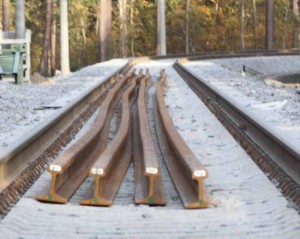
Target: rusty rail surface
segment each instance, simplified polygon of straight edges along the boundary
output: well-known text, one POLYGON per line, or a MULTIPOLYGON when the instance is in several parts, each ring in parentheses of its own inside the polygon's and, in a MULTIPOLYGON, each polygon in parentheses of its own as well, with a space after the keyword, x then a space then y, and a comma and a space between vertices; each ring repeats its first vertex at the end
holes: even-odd
POLYGON ((122 98, 122 113, 119 128, 116 136, 107 146, 101 155, 96 160, 89 170, 90 176, 94 177, 94 185, 92 198, 80 201, 82 205, 101 206, 109 206, 112 204, 117 192, 126 173, 132 158, 132 152, 131 111, 131 107, 137 83, 141 76, 134 77, 129 87, 125 92, 122 98))
POLYGON ((165 205, 166 205, 160 167, 158 161, 153 141, 151 136, 147 113, 147 103, 148 91, 151 84, 151 76, 149 72, 147 72, 146 77, 142 79, 140 85, 137 105, 135 105, 133 113, 133 120, 134 124, 133 131, 133 155, 135 170, 135 204, 165 205))
POLYGON ((268 176, 272 180, 276 180, 284 195, 290 198, 299 208, 300 204, 300 149, 292 143, 287 140, 272 129, 267 124, 256 118, 248 111, 236 102, 207 82, 183 66, 181 63, 177 62, 174 67, 179 74, 199 97, 217 117, 220 121, 243 147, 246 151, 258 165, 268 176))
POLYGON ((48 169, 52 177, 50 189, 47 195, 38 196, 36 200, 47 202, 66 203, 83 181, 88 175, 90 169, 98 155, 102 153, 106 145, 109 132, 110 124, 116 106, 120 97, 123 88, 131 77, 133 73, 129 73, 118 81, 111 91, 108 94, 101 106, 101 109, 93 125, 84 136, 58 157, 55 161, 51 163, 48 169))
POLYGON ((32 130, 27 134, 23 136, 12 145, 4 151, 0 152, 0 216, 6 214, 14 203, 18 201, 21 197, 40 175, 51 161, 56 158, 61 151, 74 137, 84 124, 93 114, 96 110, 98 106, 103 100, 108 90, 112 87, 115 82, 115 78, 120 74, 125 74, 131 68, 128 62, 124 67, 107 77, 105 81, 98 84, 86 91, 70 104, 60 110, 42 124, 32 130))
MULTIPOLYGON (((233 51, 214 51, 204 52, 189 54, 179 54, 160 56, 142 57, 136 59, 139 61, 138 63, 145 61, 150 58, 152 60, 176 59, 184 59, 190 61, 195 61, 202 60, 230 58, 245 57, 277 56, 299 55, 300 55, 300 51, 297 49, 287 50, 283 50, 279 49, 281 50, 255 50, 233 51)), ((133 63, 135 63, 134 60, 133 63)))
POLYGON ((156 113, 155 111, 156 124, 160 147, 164 156, 165 162, 171 177, 178 191, 185 208, 191 209, 194 208, 207 208, 209 204, 216 206, 209 193, 204 189, 204 181, 208 176, 208 172, 200 162, 182 138, 175 127, 170 116, 168 115, 168 111, 163 97, 164 91, 164 86, 166 78, 166 74, 162 72, 156 91, 156 113))

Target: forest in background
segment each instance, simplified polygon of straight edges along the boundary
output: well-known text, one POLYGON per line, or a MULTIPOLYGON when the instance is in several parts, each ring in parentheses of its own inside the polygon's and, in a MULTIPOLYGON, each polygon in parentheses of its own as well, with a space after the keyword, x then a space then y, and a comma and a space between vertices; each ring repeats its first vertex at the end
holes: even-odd
MULTIPOLYGON (((208 51, 265 49, 266 45, 265 37, 266 23, 266 0, 165 0, 167 54, 186 53, 196 53, 208 51)), ((112 0, 112 25, 109 43, 109 53, 108 58, 118 58, 135 56, 156 55, 156 43, 157 9, 155 0, 112 0)), ((70 58, 70 67, 72 72, 83 67, 100 61, 100 42, 99 37, 101 13, 100 4, 101 0, 73 0, 68 2, 70 58)), ((51 24, 52 40, 56 42, 56 51, 54 64, 51 68, 59 69, 60 64, 59 37, 60 33, 59 10, 59 0, 25 0, 25 6, 26 28, 32 30, 32 72, 40 71, 41 56, 44 45, 45 25, 46 21, 47 5, 51 4, 51 14, 52 20, 51 24)), ((298 0, 276 0, 274 6, 274 49, 298 47, 298 28, 299 24, 298 11, 298 0), (295 3, 297 8, 295 12, 295 3)), ((14 32, 14 1, 10 0, 10 21, 9 30, 14 32)), ((1 23, 3 22, 2 15, 3 8, 0 10, 1 23)), ((51 48, 47 47, 49 56, 51 48)), ((48 69, 50 75, 50 63, 48 69)))

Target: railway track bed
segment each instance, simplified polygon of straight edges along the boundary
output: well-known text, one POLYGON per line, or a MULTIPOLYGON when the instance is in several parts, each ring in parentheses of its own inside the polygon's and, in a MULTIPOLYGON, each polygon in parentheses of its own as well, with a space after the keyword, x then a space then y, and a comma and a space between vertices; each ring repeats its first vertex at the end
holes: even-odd
MULTIPOLYGON (((155 84, 162 69, 166 69, 167 79, 167 90, 164 97, 170 114, 175 125, 182 137, 209 173, 209 177, 205 181, 206 188, 217 202, 218 208, 211 207, 201 210, 184 210, 180 197, 172 181, 165 164, 164 156, 161 152, 158 140, 154 138, 154 145, 161 172, 167 206, 163 207, 150 207, 146 205, 134 206, 134 165, 130 165, 113 204, 110 208, 79 206, 80 201, 86 198, 87 193, 93 185, 93 179, 89 176, 71 198, 68 204, 64 205, 46 204, 35 201, 35 197, 47 193, 51 178, 49 173, 45 172, 34 184, 4 219, 0 223, 0 229, 9 238, 21 237, 26 238, 39 238, 70 237, 74 238, 129 237, 144 237, 148 238, 177 237, 232 238, 296 238, 300 230, 300 222, 299 215, 293 208, 289 208, 288 202, 214 116, 189 88, 172 67, 174 61, 166 60, 141 63, 135 67, 142 69, 149 68, 155 84)), ((154 107, 155 89, 154 83, 149 90, 148 103, 148 114, 151 135, 155 136, 156 132, 154 107)), ((95 115, 82 131, 87 132, 95 115)), ((116 133, 115 128, 111 127, 111 140, 116 133)), ((114 118, 118 122, 118 114, 114 118)))

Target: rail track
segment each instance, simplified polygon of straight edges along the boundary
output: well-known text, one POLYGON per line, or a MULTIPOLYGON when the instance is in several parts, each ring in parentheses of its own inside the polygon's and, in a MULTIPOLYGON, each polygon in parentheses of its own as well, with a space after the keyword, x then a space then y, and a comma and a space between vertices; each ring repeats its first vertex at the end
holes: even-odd
POLYGON ((300 149, 273 130, 267 125, 253 116, 249 112, 213 86, 190 71, 178 60, 174 65, 174 67, 178 73, 186 82, 197 95, 216 116, 219 120, 227 129, 257 164, 268 176, 271 180, 275 180, 279 183, 279 187, 282 191, 284 195, 291 199, 300 208, 300 149))
MULTIPOLYGON (((149 86, 151 77, 149 73, 136 75, 129 74, 129 69, 137 63, 153 60, 176 58, 186 58, 181 61, 220 58, 289 55, 299 55, 299 51, 283 52, 276 51, 266 52, 255 51, 236 53, 230 52, 226 54, 216 53, 197 55, 178 55, 163 57, 139 58, 130 62, 117 73, 110 76, 104 84, 99 85, 84 95, 76 102, 60 112, 30 135, 23 138, 5 152, 0 154, 0 214, 5 215, 9 209, 24 193, 47 167, 52 176, 51 188, 48 194, 40 196, 37 200, 59 203, 66 203, 85 178, 89 175, 93 177, 95 182, 90 198, 80 203, 85 205, 108 206, 112 204, 117 191, 129 165, 132 154, 135 165, 135 204, 166 205, 160 172, 150 134, 146 111, 147 99, 147 90, 149 86), (90 132, 61 155, 60 152, 72 139, 100 104, 101 112, 90 132), (112 142, 107 142, 109 127, 115 107, 122 98, 122 115, 118 127, 118 133, 112 142), (134 146, 128 142, 133 142, 134 146)), ((299 173, 299 150, 289 146, 286 142, 276 135, 264 130, 266 127, 262 124, 252 126, 253 119, 249 119, 247 114, 238 117, 242 110, 229 108, 230 104, 222 94, 213 93, 209 90, 209 95, 205 95, 198 85, 199 78, 187 71, 179 62, 174 66, 191 87, 217 116, 264 171, 270 174, 270 178, 278 180, 283 191, 296 205, 300 206, 299 173), (282 165, 281 158, 289 158, 282 165), (276 144, 277 151, 269 146, 276 144), (258 132, 264 133, 258 137, 258 132), (271 141, 266 142, 266 138, 271 141)), ((199 162, 187 147, 180 137, 166 114, 167 109, 164 105, 162 93, 163 89, 163 82, 166 77, 163 72, 157 88, 155 118, 160 146, 171 177, 186 208, 201 208, 216 204, 205 188, 203 182, 209 173, 199 162)))

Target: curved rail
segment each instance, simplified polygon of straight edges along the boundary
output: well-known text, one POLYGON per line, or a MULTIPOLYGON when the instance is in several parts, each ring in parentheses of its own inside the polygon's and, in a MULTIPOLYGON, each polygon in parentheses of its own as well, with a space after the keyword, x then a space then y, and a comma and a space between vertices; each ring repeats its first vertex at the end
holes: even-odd
POLYGON ((133 78, 129 87, 124 93, 122 100, 122 114, 119 129, 113 141, 109 143, 101 155, 99 156, 91 167, 89 174, 94 177, 95 183, 93 190, 93 197, 90 199, 80 201, 82 205, 105 206, 109 206, 112 204, 117 192, 126 173, 132 158, 132 144, 131 121, 131 102, 133 98, 137 82, 141 76, 140 75, 134 78, 133 78))
POLYGON ((50 118, 46 122, 35 128, 15 142, 13 145, 4 151, 0 152, 0 214, 5 214, 9 208, 11 204, 15 203, 26 190, 39 176, 44 170, 46 165, 48 165, 71 140, 96 109, 99 104, 103 99, 107 91, 115 83, 115 78, 120 74, 125 74, 130 68, 130 62, 116 72, 110 75, 104 82, 100 83, 87 91, 80 96, 73 102, 66 107, 60 110, 50 118))
POLYGON ((160 168, 150 130, 147 111, 147 103, 148 91, 151 84, 151 76, 149 72, 147 72, 146 77, 142 79, 140 85, 137 105, 134 107, 133 118, 134 125, 133 130, 133 142, 134 146, 133 151, 133 156, 135 168, 135 204, 165 205, 166 205, 160 168))
POLYGON ((291 188, 300 187, 300 149, 272 129, 267 124, 256 118, 249 112, 226 95, 198 76, 193 73, 182 65, 181 63, 177 62, 173 66, 179 74, 193 90, 204 102, 226 127, 232 134, 238 136, 240 142, 247 152, 255 158, 257 163, 261 165, 263 169, 273 176, 274 174, 273 167, 269 167, 265 160, 266 158, 271 159, 277 166, 278 170, 282 169, 288 178, 281 174, 283 173, 278 173, 278 177, 274 177, 280 182, 280 186, 287 195, 291 197, 296 204, 300 206, 300 190, 291 190, 291 188))
POLYGON ((179 193, 185 208, 206 208, 210 204, 216 206, 211 197, 204 188, 204 181, 208 176, 208 172, 200 162, 182 138, 175 127, 170 116, 168 115, 168 111, 163 96, 166 75, 163 71, 161 74, 160 80, 157 85, 156 93, 157 111, 155 116, 159 141, 169 173, 179 193))
POLYGON ((122 92, 122 88, 126 85, 127 81, 131 78, 132 73, 126 74, 126 76, 119 80, 108 94, 104 101, 101 105, 101 109, 93 125, 82 138, 81 138, 73 145, 59 156, 55 161, 51 163, 48 170, 52 176, 51 184, 49 194, 37 197, 37 200, 42 201, 60 203, 66 203, 85 178, 87 177, 90 169, 98 155, 102 153, 106 146, 109 132, 109 128, 119 96, 122 92))
POLYGON ((128 71, 129 68, 138 63, 153 60, 181 58, 185 58, 188 60, 198 60, 220 58, 247 57, 262 56, 272 56, 299 55, 299 50, 285 51, 278 51, 273 51, 219 52, 212 52, 200 54, 187 55, 183 54, 138 58, 132 60, 117 73, 113 74, 103 83, 96 86, 81 96, 77 101, 62 109, 51 118, 28 134, 21 138, 12 146, 4 151, 0 152, 0 213, 4 214, 12 203, 16 202, 18 199, 43 171, 45 166, 58 155, 62 148, 66 146, 71 141, 73 136, 79 131, 83 124, 92 114, 96 108, 96 106, 102 100, 107 90, 114 82, 114 78, 119 72, 123 73, 128 71), (57 132, 61 132, 58 140, 57 136, 57 132))

